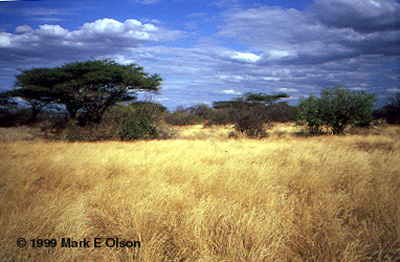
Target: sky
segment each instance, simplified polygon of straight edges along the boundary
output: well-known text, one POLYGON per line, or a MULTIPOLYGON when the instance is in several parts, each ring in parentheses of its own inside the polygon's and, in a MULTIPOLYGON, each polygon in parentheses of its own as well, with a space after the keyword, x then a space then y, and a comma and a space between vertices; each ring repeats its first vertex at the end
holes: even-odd
POLYGON ((156 101, 172 110, 179 106, 186 107, 197 104, 229 100, 247 92, 264 93, 284 92, 290 95, 289 104, 296 104, 300 96, 319 95, 323 87, 341 86, 347 89, 377 94, 382 105, 388 97, 400 88, 400 0, 207 0, 122 0, 118 1, 94 0, 63 1, 59 0, 0 1, 0 92, 14 88, 15 75, 21 70, 40 67, 55 67, 67 63, 92 59, 111 59, 122 64, 137 64, 143 67, 145 72, 158 74, 164 79, 159 94, 141 95, 141 99, 156 101))

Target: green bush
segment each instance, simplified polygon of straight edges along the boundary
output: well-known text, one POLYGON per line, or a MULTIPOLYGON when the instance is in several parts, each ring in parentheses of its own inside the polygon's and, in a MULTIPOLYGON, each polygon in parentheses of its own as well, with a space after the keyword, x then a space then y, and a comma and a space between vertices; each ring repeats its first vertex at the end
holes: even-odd
POLYGON ((322 109, 321 100, 311 94, 309 97, 305 99, 302 97, 297 107, 298 111, 297 110, 298 124, 306 124, 308 131, 312 134, 317 134, 321 133, 323 127, 326 123, 322 116, 322 109))
POLYGON ((137 118, 128 121, 124 123, 121 130, 119 134, 121 140, 126 141, 135 140, 146 139, 144 140, 154 139, 158 138, 159 133, 156 126, 154 126, 150 123, 148 119, 144 118, 137 118))
POLYGON ((313 95, 306 99, 302 99, 298 105, 298 118, 300 122, 304 122, 311 133, 315 134, 321 132, 321 128, 325 125, 330 129, 333 134, 342 134, 347 126, 367 126, 373 121, 373 106, 376 99, 375 95, 360 91, 351 91, 343 89, 339 87, 335 87, 331 88, 325 88, 321 93, 321 98, 317 98, 313 95))
POLYGON ((165 139, 173 137, 175 135, 174 131, 164 124, 161 120, 163 108, 154 103, 142 102, 128 105, 118 105, 110 108, 104 115, 101 123, 82 126, 79 125, 76 120, 69 121, 65 128, 56 132, 47 132, 47 137, 60 140, 73 141, 96 141, 119 140, 128 141, 142 139, 165 139))

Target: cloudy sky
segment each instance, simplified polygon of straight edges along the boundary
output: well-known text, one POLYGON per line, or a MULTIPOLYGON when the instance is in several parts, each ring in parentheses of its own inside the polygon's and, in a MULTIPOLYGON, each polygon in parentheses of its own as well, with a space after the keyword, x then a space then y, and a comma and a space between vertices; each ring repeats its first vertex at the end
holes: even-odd
POLYGON ((319 94, 321 87, 339 85, 352 90, 361 90, 377 93, 382 101, 400 87, 400 0, 195 0, 127 0, 113 1, 99 0, 43 1, 0 1, 0 91, 13 88, 14 75, 18 73, 17 69, 28 69, 34 67, 52 67, 75 61, 110 58, 120 63, 137 63, 150 73, 159 73, 164 80, 160 94, 155 96, 158 101, 170 108, 230 99, 246 92, 285 92, 291 95, 291 103, 295 104, 301 95, 319 94))

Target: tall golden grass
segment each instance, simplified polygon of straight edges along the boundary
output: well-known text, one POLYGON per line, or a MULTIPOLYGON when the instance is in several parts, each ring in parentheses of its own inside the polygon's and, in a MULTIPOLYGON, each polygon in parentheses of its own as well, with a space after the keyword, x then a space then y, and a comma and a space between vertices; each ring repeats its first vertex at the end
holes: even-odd
POLYGON ((36 141, 13 141, 0 143, 0 189, 0 261, 400 261, 400 127, 386 128, 381 135, 363 135, 300 137, 289 135, 274 135, 262 140, 240 139, 222 139, 221 131, 200 134, 208 129, 187 132, 188 139, 157 141, 82 143, 36 141), (140 241, 140 248, 93 248, 93 238, 117 238, 121 240, 140 241), (90 248, 60 248, 61 238, 69 238, 76 240, 90 239, 90 248), (29 239, 57 239, 57 247, 32 247, 29 239), (17 246, 17 238, 25 238, 28 242, 24 249, 17 246))

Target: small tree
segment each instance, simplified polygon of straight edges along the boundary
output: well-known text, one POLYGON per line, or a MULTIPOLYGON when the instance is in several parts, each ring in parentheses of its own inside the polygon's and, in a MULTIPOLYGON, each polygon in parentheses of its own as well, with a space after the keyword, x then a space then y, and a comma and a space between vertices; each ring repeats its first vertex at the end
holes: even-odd
POLYGON ((300 101, 298 106, 299 120, 306 122, 307 126, 311 133, 316 133, 320 131, 321 126, 326 124, 331 130, 333 134, 342 134, 347 126, 352 125, 367 126, 372 120, 373 107, 376 97, 374 94, 368 94, 362 91, 353 92, 339 87, 335 87, 331 88, 325 88, 321 93, 321 98, 317 98, 312 96, 305 100, 300 101))
POLYGON ((321 107, 323 118, 331 128, 333 134, 341 134, 348 125, 355 125, 359 123, 368 123, 372 121, 373 105, 376 100, 376 96, 373 94, 368 94, 362 91, 358 91, 354 92, 337 87, 332 88, 325 88, 321 94, 321 107))
POLYGON ((229 110, 233 120, 236 124, 235 129, 241 133, 254 137, 260 137, 265 136, 265 132, 263 128, 264 124, 269 121, 268 109, 277 104, 279 100, 290 97, 290 96, 284 93, 275 94, 253 93, 245 93, 245 94, 231 101, 214 102, 213 104, 215 109, 220 110, 229 110))
POLYGON ((305 97, 300 98, 300 101, 297 107, 298 113, 297 118, 298 116, 299 123, 305 123, 308 129, 311 134, 317 134, 321 133, 322 128, 326 123, 322 116, 322 107, 320 104, 321 101, 314 95, 311 95, 307 98, 303 98, 305 97))

